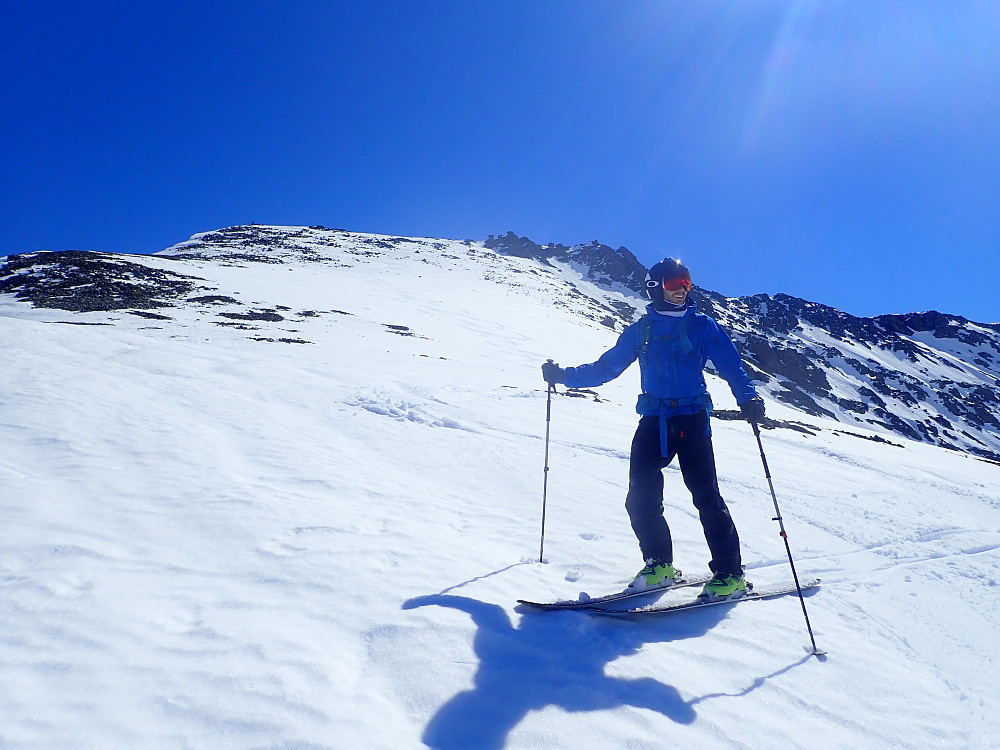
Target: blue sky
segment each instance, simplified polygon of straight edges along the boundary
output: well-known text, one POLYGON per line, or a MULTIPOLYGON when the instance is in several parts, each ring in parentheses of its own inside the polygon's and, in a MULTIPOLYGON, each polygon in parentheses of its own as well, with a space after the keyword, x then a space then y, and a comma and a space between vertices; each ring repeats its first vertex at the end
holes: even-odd
POLYGON ((991 0, 573 0, 300 2, 149 0, 142 2, 55 2, 7 3, 0 38, 0 173, 0 254, 51 248, 153 252, 202 231, 240 223, 319 224, 361 232, 476 239, 512 231, 537 242, 624 244, 648 265, 668 254, 684 258, 699 285, 730 295, 784 292, 864 316, 936 309, 983 322, 1000 322, 1000 3, 991 0))

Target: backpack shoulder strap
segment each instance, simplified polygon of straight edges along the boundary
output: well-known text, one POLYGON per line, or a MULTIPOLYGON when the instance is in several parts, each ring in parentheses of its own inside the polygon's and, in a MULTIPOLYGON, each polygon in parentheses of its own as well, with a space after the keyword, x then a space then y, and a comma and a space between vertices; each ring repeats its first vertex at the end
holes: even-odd
POLYGON ((648 348, 651 338, 652 322, 647 314, 641 318, 637 327, 637 340, 636 344, 641 367, 646 368, 648 360, 648 348))

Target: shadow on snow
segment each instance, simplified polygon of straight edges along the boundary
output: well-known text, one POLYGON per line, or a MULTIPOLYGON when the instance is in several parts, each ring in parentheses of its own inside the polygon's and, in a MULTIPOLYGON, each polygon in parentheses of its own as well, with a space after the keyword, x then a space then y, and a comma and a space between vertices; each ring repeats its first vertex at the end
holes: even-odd
POLYGON ((647 643, 664 643, 702 636, 723 619, 729 607, 720 607, 671 619, 668 626, 664 620, 631 621, 606 619, 572 612, 531 612, 522 617, 516 629, 502 607, 463 596, 438 594, 413 598, 403 604, 404 610, 433 605, 467 613, 478 628, 472 645, 480 663, 472 689, 457 694, 441 707, 424 730, 423 742, 436 750, 499 750, 505 746, 508 733, 530 712, 553 706, 569 712, 595 711, 627 706, 653 710, 681 724, 691 724, 696 718, 694 705, 702 699, 686 702, 676 688, 651 678, 629 679, 606 676, 605 667, 616 659, 636 653, 647 643))

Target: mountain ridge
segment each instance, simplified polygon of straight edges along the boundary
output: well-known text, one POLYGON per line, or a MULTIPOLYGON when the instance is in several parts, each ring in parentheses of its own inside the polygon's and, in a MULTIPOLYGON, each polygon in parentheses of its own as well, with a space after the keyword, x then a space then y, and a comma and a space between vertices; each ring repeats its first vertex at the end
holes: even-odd
MULTIPOLYGON (((786 294, 762 294, 732 298, 696 286, 691 292, 701 311, 715 319, 731 333, 752 375, 767 396, 812 415, 966 452, 991 462, 1000 460, 1000 324, 984 324, 934 311, 863 318, 786 294)), ((549 294, 554 305, 568 306, 591 322, 619 332, 642 312, 645 268, 626 247, 615 249, 596 241, 581 245, 539 244, 511 232, 482 241, 392 237, 321 227, 280 227, 241 225, 202 233, 152 256, 70 251, 31 253, 7 257, 0 267, 0 291, 38 307, 82 313, 121 310, 146 318, 170 320, 158 309, 181 305, 235 305, 218 325, 284 322, 288 312, 265 306, 246 311, 230 290, 216 288, 197 275, 196 264, 317 263, 346 267, 355 262, 385 262, 394 251, 394 262, 472 262, 486 279, 518 290, 527 276, 549 294), (521 260, 502 264, 502 257, 521 260)))

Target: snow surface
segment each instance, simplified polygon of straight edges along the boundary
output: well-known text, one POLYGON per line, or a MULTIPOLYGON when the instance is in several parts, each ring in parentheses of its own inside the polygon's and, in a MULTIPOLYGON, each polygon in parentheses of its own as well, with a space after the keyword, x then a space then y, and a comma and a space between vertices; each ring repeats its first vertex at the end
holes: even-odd
MULTIPOLYGON (((1 748, 465 748, 1000 748, 998 566, 1000 559, 1000 468, 922 443, 883 444, 844 433, 840 425, 770 403, 768 414, 816 426, 814 432, 764 431, 763 441, 800 576, 823 578, 822 590, 805 600, 824 659, 809 655, 801 606, 795 597, 637 619, 520 610, 514 600, 594 596, 621 588, 642 563, 622 506, 638 379, 636 367, 589 398, 554 397, 544 564, 538 562, 546 403, 538 365, 550 356, 567 365, 591 361, 612 344, 617 333, 584 314, 611 297, 567 269, 493 255, 476 243, 381 238, 344 234, 338 247, 316 245, 319 261, 286 256, 276 263, 150 258, 143 262, 200 276, 211 289, 257 308, 286 308, 283 321, 220 326, 219 308, 186 304, 164 310, 173 320, 155 321, 124 313, 42 311, 0 295, 0 504, 5 526, 0 548, 0 744, 1 748)), ((715 420, 713 427, 723 490, 740 530, 750 579, 761 585, 788 580, 789 570, 755 440, 747 424, 715 420)), ((702 573, 709 553, 676 466, 667 473, 667 503, 679 568, 702 573)), ((717 407, 734 407, 726 385, 711 380, 717 407)))

